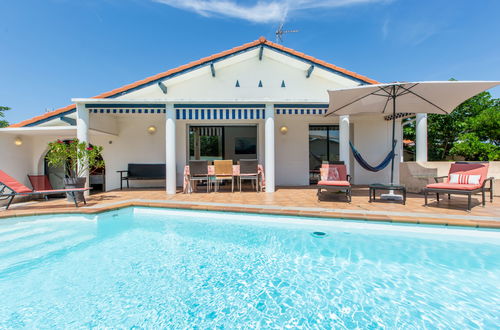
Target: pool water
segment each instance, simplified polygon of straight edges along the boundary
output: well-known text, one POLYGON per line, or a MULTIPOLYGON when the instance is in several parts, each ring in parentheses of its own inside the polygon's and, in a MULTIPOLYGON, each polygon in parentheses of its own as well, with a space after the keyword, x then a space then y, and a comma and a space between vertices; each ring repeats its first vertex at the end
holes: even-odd
POLYGON ((457 228, 415 226, 291 217, 142 208, 129 208, 98 215, 74 215, 19 218, 0 220, 0 328, 142 327, 147 328, 226 327, 385 328, 496 328, 500 323, 500 232, 457 228))

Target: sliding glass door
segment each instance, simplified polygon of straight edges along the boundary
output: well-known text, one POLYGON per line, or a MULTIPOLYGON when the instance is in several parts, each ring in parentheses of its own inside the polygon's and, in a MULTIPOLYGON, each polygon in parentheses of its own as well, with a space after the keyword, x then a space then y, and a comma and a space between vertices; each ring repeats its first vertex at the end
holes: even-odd
POLYGON ((323 162, 333 162, 339 160, 339 129, 338 125, 309 125, 309 173, 310 183, 317 183, 319 176, 319 170, 323 162))
POLYGON ((189 160, 206 160, 210 161, 224 159, 230 159, 236 162, 240 159, 257 159, 257 128, 254 124, 253 126, 189 126, 189 160))

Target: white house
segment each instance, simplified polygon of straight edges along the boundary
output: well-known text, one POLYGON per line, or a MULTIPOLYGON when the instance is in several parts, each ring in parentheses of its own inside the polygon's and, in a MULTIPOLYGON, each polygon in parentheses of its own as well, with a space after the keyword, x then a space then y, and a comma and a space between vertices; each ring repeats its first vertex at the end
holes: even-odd
MULTIPOLYGON (((328 103, 328 90, 378 82, 366 77, 261 38, 255 41, 147 78, 91 98, 73 98, 71 105, 24 121, 0 130, 0 169, 27 185, 27 174, 42 174, 50 172, 44 160, 48 142, 57 139, 70 139, 75 137, 104 147, 103 157, 106 164, 106 190, 116 189, 120 186, 118 170, 126 169, 128 163, 166 163, 166 193, 175 193, 176 186, 182 185, 183 169, 188 160, 193 158, 222 159, 258 158, 265 168, 266 192, 273 192, 276 186, 302 186, 309 185, 322 161, 342 160, 346 162, 355 184, 365 184, 389 181, 389 168, 377 173, 367 172, 352 160, 348 144, 351 140, 366 160, 377 165, 391 149, 391 122, 382 115, 324 116, 328 103)), ((165 182, 131 182, 133 186, 165 186, 165 182)), ((395 166, 395 178, 399 177, 399 166, 395 166)), ((401 135, 398 129, 397 141, 401 142, 401 135)))

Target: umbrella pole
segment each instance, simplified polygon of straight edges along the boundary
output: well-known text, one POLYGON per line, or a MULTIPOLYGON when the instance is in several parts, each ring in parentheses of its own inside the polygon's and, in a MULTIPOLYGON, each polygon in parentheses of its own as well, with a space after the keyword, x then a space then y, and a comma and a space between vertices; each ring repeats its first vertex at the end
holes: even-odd
MULTIPOLYGON (((391 149, 391 150, 395 151, 392 148, 394 148, 395 134, 396 111, 396 95, 395 86, 393 86, 392 89, 393 108, 392 121, 392 132, 391 149)), ((394 163, 395 153, 392 158, 391 165, 391 185, 395 184, 394 183, 394 163)))
MULTIPOLYGON (((396 86, 392 86, 392 94, 391 96, 393 100, 392 126, 392 131, 391 150, 394 151, 395 132, 396 114, 396 86)), ((403 196, 394 194, 394 190, 390 189, 388 194, 383 194, 381 195, 381 199, 390 200, 403 200, 403 196)), ((394 185, 394 163, 395 155, 393 155, 393 157, 391 161, 391 175, 390 186, 394 185)))

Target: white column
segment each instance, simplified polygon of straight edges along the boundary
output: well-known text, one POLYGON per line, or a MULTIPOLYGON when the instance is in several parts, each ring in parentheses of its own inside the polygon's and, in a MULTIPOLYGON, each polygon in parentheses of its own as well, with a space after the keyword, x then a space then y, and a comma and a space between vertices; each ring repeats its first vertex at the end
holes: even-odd
POLYGON ((266 188, 266 192, 271 193, 275 192, 275 132, 274 109, 274 104, 266 104, 265 113, 265 166, 266 188))
POLYGON ((349 144, 350 130, 350 123, 348 114, 340 117, 339 122, 339 159, 345 163, 348 174, 350 171, 350 148, 349 144))
MULTIPOLYGON (((89 111, 86 109, 84 104, 77 103, 77 118, 76 122, 77 126, 77 139, 81 142, 89 143, 89 111)), ((86 165, 87 170, 85 170, 81 176, 86 178, 85 187, 89 187, 89 179, 90 181, 88 168, 86 165)), ((87 191, 83 194, 88 197, 89 191, 87 191)), ((88 160, 82 160, 85 162, 88 160)), ((83 165, 78 166, 84 166, 83 165)))
POLYGON ((427 114, 417 114, 416 117, 416 162, 427 162, 428 158, 427 139, 427 114))
POLYGON ((176 194, 176 125, 175 110, 172 104, 166 104, 166 167, 166 190, 167 194, 176 194))

